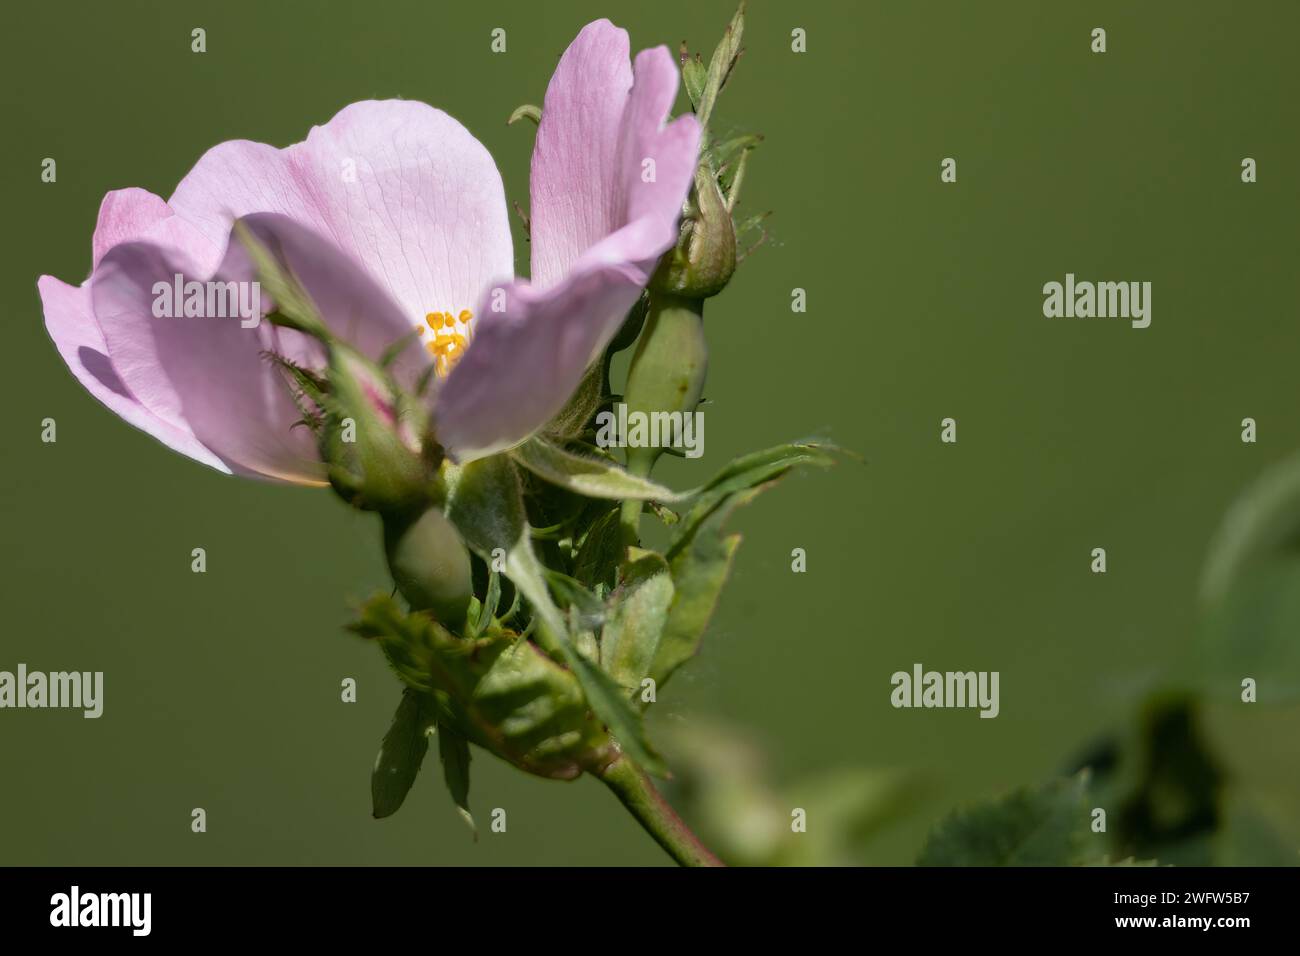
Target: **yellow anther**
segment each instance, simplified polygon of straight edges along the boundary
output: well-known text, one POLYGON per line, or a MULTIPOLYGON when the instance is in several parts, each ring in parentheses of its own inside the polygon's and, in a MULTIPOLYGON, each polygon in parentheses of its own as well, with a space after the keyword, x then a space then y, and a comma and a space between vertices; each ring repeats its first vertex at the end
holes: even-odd
MULTIPOLYGON (((431 312, 426 315, 426 323, 435 333, 432 340, 424 343, 427 351, 434 358, 435 372, 441 377, 445 377, 460 359, 468 346, 469 324, 474 314, 468 309, 456 313, 450 312, 431 312), (456 331, 458 321, 463 328, 464 333, 456 331)), ((424 328, 420 326, 420 334, 424 335, 424 328)))

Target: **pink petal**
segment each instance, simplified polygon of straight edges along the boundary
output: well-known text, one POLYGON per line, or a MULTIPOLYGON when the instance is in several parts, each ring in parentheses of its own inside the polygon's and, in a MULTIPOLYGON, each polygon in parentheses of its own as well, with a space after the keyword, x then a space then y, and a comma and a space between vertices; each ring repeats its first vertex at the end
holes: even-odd
POLYGON ((112 366, 100 328, 92 315, 89 292, 85 286, 73 287, 51 276, 42 276, 38 283, 47 329, 58 351, 77 380, 97 399, 122 418, 174 450, 220 471, 230 473, 233 469, 200 443, 188 428, 163 421, 135 399, 112 366))
POLYGON ((455 461, 467 461, 507 449, 529 437, 561 410, 589 365, 605 348, 650 277, 638 263, 654 260, 676 237, 671 225, 656 217, 643 217, 589 249, 562 283, 543 289, 518 280, 502 287, 504 311, 492 311, 493 290, 489 290, 480 310, 470 347, 444 383, 434 410, 436 436, 455 461))
POLYGON ((587 25, 564 53, 548 87, 531 166, 532 281, 544 287, 558 282, 590 247, 639 217, 651 215, 675 224, 690 186, 698 151, 699 128, 694 116, 684 116, 663 127, 678 87, 678 71, 672 56, 664 46, 640 52, 633 72, 628 63, 628 35, 604 19, 587 25), (647 160, 654 161, 654 181, 642 180, 647 160))
MULTIPOLYGON (((301 416, 282 377, 262 353, 276 348, 281 335, 264 323, 257 328, 242 328, 238 318, 187 317, 153 317, 155 283, 173 284, 175 276, 201 281, 207 277, 180 250, 139 242, 118 244, 103 257, 90 282, 91 302, 104 334, 112 364, 134 396, 162 421, 190 429, 197 439, 224 459, 238 464, 242 471, 288 482, 320 483, 324 477, 310 430, 293 425, 301 416)), ((300 359, 309 351, 298 337, 286 350, 300 359)))
POLYGON ((400 307, 412 327, 430 312, 459 312, 475 303, 486 284, 513 275, 513 255, 506 204, 499 172, 485 148, 455 119, 421 102, 391 100, 358 102, 344 108, 325 125, 313 128, 304 142, 282 149, 247 141, 224 142, 206 153, 180 184, 169 202, 177 214, 194 223, 213 244, 222 247, 234 218, 258 212, 280 213, 314 230, 361 263, 400 307))
POLYGON ((640 53, 633 69, 628 68, 628 35, 603 19, 585 27, 561 59, 547 91, 531 168, 533 285, 516 282, 506 287, 505 311, 491 311, 491 295, 480 308, 469 349, 445 382, 434 413, 438 439, 456 460, 472 459, 514 446, 540 428, 562 408, 588 366, 616 334, 661 256, 677 239, 676 225, 695 170, 700 131, 693 115, 663 126, 677 90, 678 72, 671 55, 662 47, 640 53), (654 177, 642 177, 649 160, 653 160, 654 177))
MULTIPOLYGON (((154 317, 155 283, 208 279, 178 249, 128 242, 106 253, 92 280, 93 304, 104 331, 112 361, 131 391, 162 420, 184 422, 206 446, 259 475, 288 481, 319 482, 323 473, 311 431, 298 424, 303 412, 294 401, 282 371, 268 358, 272 352, 305 367, 319 369, 324 363, 323 349, 313 339, 266 323, 246 328, 239 318, 154 317)), ((242 220, 256 238, 301 285, 328 326, 360 348, 375 351, 408 328, 400 308, 356 261, 313 232, 284 216, 263 213, 242 220)), ((258 276, 246 249, 233 233, 214 280, 238 283, 249 295, 258 276)), ((262 312, 272 307, 268 294, 262 312)))
MULTIPOLYGON (((184 422, 166 421, 154 414, 133 395, 109 360, 104 335, 92 311, 88 283, 74 288, 52 277, 43 275, 38 282, 48 332, 73 375, 100 401, 124 419, 182 454, 226 473, 237 470, 199 442, 184 422)), ((92 244, 95 265, 114 244, 158 235, 175 240, 171 211, 162 200, 145 190, 131 188, 107 193, 100 207, 92 244)), ((199 246, 194 251, 204 254, 199 246)))

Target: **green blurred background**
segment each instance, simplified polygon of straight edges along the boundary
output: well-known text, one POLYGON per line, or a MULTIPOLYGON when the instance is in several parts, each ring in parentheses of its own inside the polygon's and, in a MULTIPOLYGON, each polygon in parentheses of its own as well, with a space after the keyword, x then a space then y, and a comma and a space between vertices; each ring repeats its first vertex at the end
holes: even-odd
MULTIPOLYGON (((1050 776, 1098 733, 1124 719, 1136 691, 1185 665, 1194 648, 1196 583, 1211 536, 1236 491, 1300 444, 1294 397, 1297 212, 1294 42, 1300 4, 1279 3, 756 3, 750 5, 744 56, 718 108, 718 129, 763 132, 741 204, 770 217, 770 238, 707 311, 712 354, 705 458, 664 468, 669 483, 692 484, 739 452, 814 433, 861 452, 868 462, 795 477, 737 516, 746 541, 703 652, 652 707, 651 733, 706 717, 747 729, 768 752, 772 775, 795 794, 812 771, 842 765, 916 769, 927 783, 926 799, 869 847, 872 863, 911 862, 930 824, 952 806, 1050 776), (1001 715, 891 709, 889 675, 917 661, 930 668, 1001 671, 1001 715), (1070 270, 1083 279, 1152 281, 1153 325, 1043 318, 1041 286, 1070 270), (959 444, 940 444, 939 420, 958 419, 959 444), (1109 573, 1089 574, 1091 548, 1108 549, 1109 573), (1238 440, 1243 416, 1259 421, 1259 444, 1238 440), (939 183, 940 159, 958 159, 958 183, 939 183), (1259 161, 1259 183, 1240 183, 1242 157, 1259 161), (1092 27, 1108 29, 1108 53, 1089 52, 1092 27), (808 573, 791 574, 791 548, 807 549, 808 573), (808 313, 790 313, 792 288, 807 289, 808 313), (792 28, 807 30, 807 53, 790 52, 792 28)), ((540 101, 556 59, 584 22, 606 15, 630 31, 634 49, 685 39, 708 54, 734 8, 730 2, 151 2, 50 2, 7 6, 0 88, 5 134, 0 156, 6 215, 0 293, 8 336, 0 388, 8 428, 0 486, 4 546, 0 669, 104 670, 105 716, 92 722, 71 711, 0 711, 0 864, 660 864, 666 859, 597 782, 541 782, 477 752, 470 800, 482 824, 495 806, 507 809, 509 831, 471 841, 436 776, 426 773, 397 817, 370 819, 368 771, 400 691, 377 651, 341 631, 351 603, 387 586, 375 524, 324 493, 232 480, 179 457, 117 419, 76 384, 46 336, 35 281, 44 272, 77 283, 87 274, 95 213, 105 191, 135 184, 166 196, 206 147, 237 137, 288 145, 352 100, 398 96, 429 101, 460 119, 498 158, 509 198, 526 205, 531 127, 503 122, 517 104, 540 101), (208 833, 190 833, 190 808, 207 809, 208 833), (191 548, 207 548, 208 573, 190 573, 191 548), (58 420, 58 444, 39 442, 42 418, 58 420), (339 702, 342 678, 357 678, 359 702, 339 702), (206 28, 208 52, 190 53, 190 29, 206 28), (42 158, 58 160, 57 184, 40 182, 42 158), (508 52, 489 52, 494 27, 507 29, 508 52)))

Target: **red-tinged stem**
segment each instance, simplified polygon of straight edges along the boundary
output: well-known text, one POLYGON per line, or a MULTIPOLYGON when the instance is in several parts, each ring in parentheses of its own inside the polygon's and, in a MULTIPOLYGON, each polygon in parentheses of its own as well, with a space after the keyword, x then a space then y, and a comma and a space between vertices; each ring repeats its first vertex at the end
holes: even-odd
POLYGON ((626 757, 620 756, 598 776, 614 793, 639 823, 673 858, 679 865, 717 867, 726 866, 702 842, 696 834, 685 824, 655 787, 647 774, 626 757))

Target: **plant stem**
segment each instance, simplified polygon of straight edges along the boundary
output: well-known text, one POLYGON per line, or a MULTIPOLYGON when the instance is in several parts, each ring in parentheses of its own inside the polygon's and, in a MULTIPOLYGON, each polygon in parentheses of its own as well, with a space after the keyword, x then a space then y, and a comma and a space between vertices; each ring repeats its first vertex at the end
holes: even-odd
POLYGON ((621 756, 597 775, 614 793, 641 825, 679 865, 716 867, 725 866, 701 841, 681 819, 655 787, 648 775, 627 758, 621 756))
POLYGON ((640 517, 643 510, 643 502, 639 500, 628 499, 621 502, 620 521, 623 547, 637 547, 640 543, 640 517))

